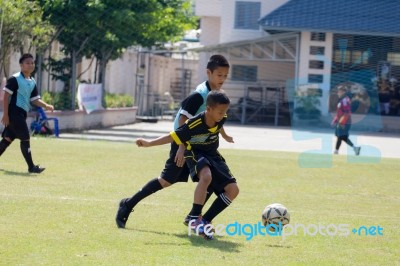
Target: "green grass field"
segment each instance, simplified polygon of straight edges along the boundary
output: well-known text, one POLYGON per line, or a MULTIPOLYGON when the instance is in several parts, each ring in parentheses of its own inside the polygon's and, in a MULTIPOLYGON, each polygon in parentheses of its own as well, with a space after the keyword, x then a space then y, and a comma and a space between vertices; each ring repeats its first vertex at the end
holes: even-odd
MULTIPOLYGON (((164 165, 169 149, 168 145, 155 148, 139 149, 133 144, 96 141, 73 141, 50 138, 33 138, 31 144, 34 161, 48 168, 41 175, 29 175, 17 141, 0 158, 0 265, 226 265, 400 265, 400 228, 398 223, 400 218, 400 159, 383 159, 377 164, 365 164, 348 163, 345 156, 334 156, 332 168, 306 169, 298 167, 298 153, 221 150, 239 183, 240 194, 233 204, 214 220, 214 224, 229 224, 233 222, 255 224, 260 221, 263 208, 270 203, 278 202, 286 205, 291 214, 291 226, 296 224, 329 226, 334 234, 334 225, 347 224, 350 230, 362 226, 381 226, 384 235, 366 235, 364 230, 360 236, 351 232, 348 236, 303 235, 303 231, 283 239, 279 236, 255 236, 248 242, 245 235, 227 236, 218 236, 212 241, 207 241, 200 237, 188 235, 187 228, 181 223, 191 207, 195 183, 180 183, 148 197, 136 207, 128 222, 125 230, 117 229, 114 220, 119 200, 134 193, 152 178, 158 176, 164 165)), ((213 201, 214 195, 205 208, 213 201)))

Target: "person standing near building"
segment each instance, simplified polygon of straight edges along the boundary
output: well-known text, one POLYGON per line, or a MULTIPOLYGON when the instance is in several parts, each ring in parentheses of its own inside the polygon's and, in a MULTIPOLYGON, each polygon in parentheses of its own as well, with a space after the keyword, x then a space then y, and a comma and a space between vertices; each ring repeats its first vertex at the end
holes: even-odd
POLYGON ((356 155, 360 154, 361 147, 354 146, 354 145, 349 138, 349 131, 351 127, 351 100, 347 93, 347 89, 343 86, 338 89, 338 96, 339 98, 337 106, 337 111, 335 116, 332 122, 332 126, 336 127, 335 128, 335 134, 337 138, 334 154, 338 154, 342 141, 346 142, 350 147, 352 147, 356 155))
POLYGON ((3 116, 1 122, 5 127, 2 134, 2 139, 0 142, 0 157, 7 148, 16 138, 20 139, 20 148, 28 167, 28 173, 40 173, 46 169, 33 163, 30 146, 30 135, 26 119, 31 106, 31 103, 44 109, 53 111, 54 109, 53 105, 50 105, 41 100, 37 89, 35 80, 31 75, 35 69, 35 64, 33 56, 30 54, 23 54, 19 61, 21 71, 15 74, 7 80, 6 86, 4 88, 4 96, 3 100, 4 110, 3 116))

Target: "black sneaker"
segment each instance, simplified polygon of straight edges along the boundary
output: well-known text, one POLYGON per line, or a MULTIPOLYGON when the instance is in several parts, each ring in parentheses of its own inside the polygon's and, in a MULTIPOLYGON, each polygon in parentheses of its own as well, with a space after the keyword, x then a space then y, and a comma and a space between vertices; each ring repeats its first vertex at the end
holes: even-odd
POLYGON ((125 202, 126 202, 128 198, 125 198, 120 201, 119 206, 116 217, 116 223, 118 228, 125 228, 126 223, 131 212, 133 212, 133 210, 131 210, 126 206, 125 202))
POLYGON ((183 222, 185 226, 189 226, 188 225, 191 219, 191 216, 189 215, 187 215, 184 220, 184 222, 183 222))
POLYGON ((44 171, 45 169, 46 168, 42 168, 38 165, 34 166, 28 169, 29 173, 40 173, 44 171))

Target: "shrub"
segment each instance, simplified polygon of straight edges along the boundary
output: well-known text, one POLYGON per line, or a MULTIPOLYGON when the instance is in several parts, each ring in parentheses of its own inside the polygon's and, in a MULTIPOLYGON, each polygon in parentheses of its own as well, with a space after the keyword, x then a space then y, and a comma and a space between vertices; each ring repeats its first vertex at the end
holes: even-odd
MULTIPOLYGON (((65 91, 61 92, 43 92, 41 96, 41 97, 45 102, 53 105, 56 110, 70 110, 71 108, 71 96, 69 92, 68 91, 65 91)), ((78 106, 76 101, 75 105, 78 106)))
MULTIPOLYGON (((71 110, 71 97, 70 93, 66 91, 62 92, 49 92, 45 91, 47 92, 43 92, 41 98, 47 103, 53 105, 56 110, 71 110)), ((106 93, 105 102, 105 108, 112 108, 129 107, 133 107, 133 99, 131 96, 123 94, 118 94, 106 93)), ((77 99, 74 106, 78 106, 77 99)))
POLYGON ((115 108, 128 107, 132 107, 133 105, 133 99, 131 96, 124 94, 120 94, 106 93, 105 102, 106 106, 104 107, 109 108, 115 108))

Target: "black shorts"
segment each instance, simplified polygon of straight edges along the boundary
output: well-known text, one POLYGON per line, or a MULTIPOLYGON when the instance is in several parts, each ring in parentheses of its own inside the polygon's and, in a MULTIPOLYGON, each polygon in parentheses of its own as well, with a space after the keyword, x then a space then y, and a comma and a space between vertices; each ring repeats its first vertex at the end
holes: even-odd
POLYGON ((225 161, 225 159, 218 153, 214 155, 206 155, 190 151, 186 153, 186 163, 189 168, 191 177, 194 182, 198 182, 198 178, 197 174, 204 166, 208 165, 210 168, 212 176, 211 186, 216 194, 219 194, 225 191, 224 190, 225 186, 231 183, 236 183, 236 180, 231 173, 229 168, 225 161))
POLYGON ((7 137, 11 139, 11 141, 12 141, 17 138, 17 139, 24 140, 28 140, 30 139, 30 135, 28 127, 26 122, 27 114, 23 109, 16 107, 18 108, 12 109, 14 110, 9 110, 9 126, 5 127, 2 133, 3 138, 7 137))
POLYGON ((179 147, 175 142, 171 143, 171 147, 169 157, 165 164, 165 167, 159 176, 171 184, 178 182, 188 182, 189 173, 189 169, 186 164, 186 162, 182 167, 178 167, 174 161, 176 154, 177 151, 179 147))
POLYGON ((339 126, 339 123, 336 127, 335 134, 338 138, 339 137, 349 136, 349 132, 351 125, 349 124, 347 124, 343 126, 339 126))

